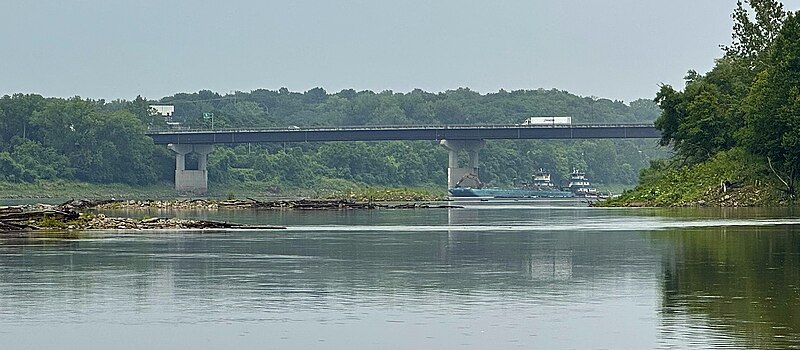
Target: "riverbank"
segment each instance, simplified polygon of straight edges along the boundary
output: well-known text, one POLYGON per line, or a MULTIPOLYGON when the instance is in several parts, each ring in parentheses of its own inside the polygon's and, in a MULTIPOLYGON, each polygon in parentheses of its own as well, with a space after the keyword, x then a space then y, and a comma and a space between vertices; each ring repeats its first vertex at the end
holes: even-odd
POLYGON ((634 189, 624 192, 618 197, 593 204, 594 206, 613 207, 771 207, 793 205, 780 191, 781 186, 776 181, 774 177, 762 163, 737 150, 727 152, 721 152, 709 160, 691 167, 667 165, 659 169, 650 169, 643 172, 641 184, 634 189))
POLYGON ((110 217, 103 214, 97 214, 87 210, 115 202, 110 200, 100 202, 86 201, 73 201, 57 205, 42 204, 0 207, 0 232, 38 231, 45 230, 86 230, 109 229, 230 229, 285 229, 285 227, 269 225, 247 225, 235 223, 206 220, 170 218, 160 218, 156 217, 139 219, 126 217, 110 217))
POLYGON ((168 184, 161 184, 135 187, 123 184, 94 184, 74 181, 54 180, 45 180, 26 183, 0 182, 0 199, 20 200, 33 199, 45 202, 62 202, 67 199, 74 198, 156 198, 160 199, 177 198, 179 194, 168 184))
POLYGON ((393 202, 359 201, 348 199, 296 199, 258 200, 250 198, 244 200, 207 200, 203 199, 181 200, 143 200, 109 201, 97 204, 91 208, 100 210, 135 209, 177 209, 181 210, 198 209, 214 210, 219 209, 225 209, 236 210, 240 209, 263 210, 342 210, 365 209, 421 209, 444 208, 461 208, 461 206, 447 204, 426 202, 393 202))
POLYGON ((111 217, 95 211, 110 210, 142 210, 163 209, 194 210, 198 209, 207 210, 227 209, 232 210, 341 210, 368 209, 420 209, 443 208, 461 208, 463 207, 447 204, 410 202, 396 203, 385 203, 356 201, 348 199, 324 200, 310 200, 304 199, 263 201, 254 199, 217 201, 213 200, 117 200, 112 199, 99 201, 85 200, 74 200, 59 205, 41 204, 0 207, 0 232, 17 231, 52 230, 138 229, 213 229, 228 228, 251 229, 282 229, 286 227, 267 225, 251 225, 205 220, 166 218, 157 217, 138 219, 127 217, 111 217))
POLYGON ((310 198, 331 199, 344 198, 356 201, 438 201, 448 199, 446 190, 433 185, 420 187, 374 187, 349 183, 327 183, 313 189, 309 189, 289 187, 281 188, 273 184, 256 182, 237 184, 212 184, 208 193, 201 195, 185 192, 176 191, 170 183, 142 186, 134 186, 123 184, 96 184, 81 182, 58 180, 49 180, 26 183, 0 182, 0 199, 15 201, 37 200, 39 202, 60 203, 73 198, 112 198, 132 200, 165 200, 198 198, 207 199, 264 198, 310 198))

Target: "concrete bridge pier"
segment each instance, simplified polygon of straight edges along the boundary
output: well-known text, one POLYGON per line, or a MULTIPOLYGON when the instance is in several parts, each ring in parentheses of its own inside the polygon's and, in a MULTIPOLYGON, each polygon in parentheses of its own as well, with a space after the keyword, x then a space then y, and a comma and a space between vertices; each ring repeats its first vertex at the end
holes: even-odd
POLYGON ((176 153, 175 189, 179 191, 185 191, 203 194, 207 192, 208 188, 208 173, 207 169, 208 161, 208 154, 212 152, 215 147, 211 144, 169 144, 168 148, 176 153), (192 164, 187 168, 187 161, 194 156, 197 158, 197 164, 192 164))
POLYGON ((479 184, 478 178, 479 172, 479 151, 485 144, 485 140, 441 140, 440 145, 449 151, 448 178, 448 188, 452 188, 457 186, 464 187, 477 187, 479 184), (460 166, 458 158, 460 152, 466 151, 468 155, 468 164, 464 167, 460 166))

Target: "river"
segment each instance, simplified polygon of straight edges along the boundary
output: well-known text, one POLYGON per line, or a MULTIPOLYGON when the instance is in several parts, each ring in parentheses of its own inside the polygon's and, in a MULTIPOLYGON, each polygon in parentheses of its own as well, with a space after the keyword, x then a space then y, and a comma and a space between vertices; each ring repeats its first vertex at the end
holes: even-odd
POLYGON ((150 232, 122 231, 0 235, 0 347, 6 349, 548 349, 800 348, 800 212, 790 209, 607 209, 583 207, 576 203, 530 201, 526 202, 466 202, 463 209, 339 211, 233 211, 117 212, 113 215, 151 216, 170 215, 288 226, 287 230, 169 231, 150 232))

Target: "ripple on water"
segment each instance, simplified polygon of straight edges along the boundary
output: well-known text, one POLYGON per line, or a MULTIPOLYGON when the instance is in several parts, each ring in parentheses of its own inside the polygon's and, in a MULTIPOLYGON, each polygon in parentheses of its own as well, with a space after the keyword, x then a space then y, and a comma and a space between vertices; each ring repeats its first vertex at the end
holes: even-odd
MULTIPOLYGON (((294 223, 286 231, 228 230, 210 234, 101 232, 90 239, 32 246, 0 246, 0 340, 15 339, 36 329, 48 328, 47 334, 66 337, 70 331, 87 340, 123 324, 118 343, 138 345, 129 332, 152 327, 226 343, 228 333, 244 339, 241 348, 254 348, 280 338, 279 348, 370 348, 447 348, 459 343, 468 348, 712 348, 797 347, 797 332, 784 323, 743 321, 741 309, 774 307, 769 297, 754 299, 745 291, 761 290, 756 277, 765 274, 781 276, 782 265, 772 265, 749 277, 740 273, 725 254, 715 255, 713 235, 704 236, 705 230, 692 230, 691 238, 708 238, 712 244, 696 251, 684 250, 697 242, 666 234, 648 235, 643 231, 729 226, 777 226, 800 224, 798 219, 678 218, 627 215, 618 211, 597 211, 590 208, 547 208, 539 212, 521 212, 513 206, 511 215, 502 208, 470 209, 459 213, 382 211, 372 213, 280 214, 294 223), (771 343, 754 344, 754 334, 767 334, 771 343), (725 280, 733 280, 734 293, 720 292, 725 280), (686 275, 687 267, 714 274, 686 275), (753 289, 737 289, 745 283, 753 289)), ((797 259, 790 255, 768 255, 777 262, 797 259)), ((252 222, 273 220, 253 213, 252 222)), ((800 288, 794 281, 787 288, 795 292, 800 288)), ((203 348, 203 344, 191 343, 185 347, 203 348)))
POLYGON ((788 219, 784 220, 774 219, 732 220, 727 219, 713 220, 673 220, 653 218, 638 218, 634 219, 614 220, 596 220, 591 222, 571 223, 566 222, 545 224, 536 222, 517 221, 512 224, 451 225, 359 225, 325 225, 293 226, 288 228, 286 232, 317 232, 359 234, 379 232, 393 232, 399 234, 415 232, 446 232, 450 231, 465 232, 500 232, 555 231, 652 231, 669 229, 692 228, 736 226, 761 226, 800 225, 800 219, 788 219))

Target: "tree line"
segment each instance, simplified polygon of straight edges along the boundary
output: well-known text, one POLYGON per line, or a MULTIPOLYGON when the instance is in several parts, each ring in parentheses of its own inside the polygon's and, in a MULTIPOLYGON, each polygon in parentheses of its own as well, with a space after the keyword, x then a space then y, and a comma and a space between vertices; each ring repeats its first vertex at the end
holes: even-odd
MULTIPOLYGON (((554 89, 505 91, 483 94, 464 88, 437 93, 415 90, 407 93, 343 90, 333 94, 318 87, 301 93, 282 90, 259 90, 221 94, 205 90, 194 93, 181 93, 155 100, 142 99, 108 101, 74 98, 48 98, 33 94, 16 94, 0 97, 0 176, 3 181, 20 182, 61 179, 100 183, 122 183, 137 185, 171 182, 174 171, 174 157, 163 147, 154 145, 145 134, 145 130, 168 128, 167 120, 148 109, 151 104, 170 104, 176 108, 171 121, 185 128, 290 127, 379 125, 507 124, 520 122, 530 116, 571 115, 574 123, 611 123, 652 122, 660 112, 653 100, 639 100, 627 103, 594 97, 582 97, 554 89)), ((213 183, 261 182, 300 187, 312 186, 324 179, 336 179, 356 184, 394 186, 445 185, 447 152, 431 142, 343 142, 339 143, 317 143, 220 146, 209 157, 209 179, 213 183)), ((580 168, 601 183, 634 184, 640 169, 652 158, 663 155, 653 142, 596 140, 578 141, 491 141, 481 152, 481 176, 485 182, 503 186, 524 181, 539 168, 549 169, 557 180, 562 180, 572 168, 580 168)))
MULTIPOLYGON (((717 60, 712 70, 705 74, 689 71, 685 78, 685 88, 680 91, 668 85, 662 86, 655 99, 663 111, 654 124, 662 131, 661 144, 671 146, 676 154, 672 164, 691 166, 708 161, 720 153, 737 151, 759 159, 771 177, 780 183, 785 194, 791 198, 795 198, 800 166, 800 20, 797 13, 786 11, 780 2, 773 0, 747 0, 738 2, 732 16, 734 21, 731 45, 723 46, 724 56, 717 60)), ((671 167, 666 163, 659 163, 662 170, 671 167)), ((659 173, 656 169, 650 173, 659 173)))

